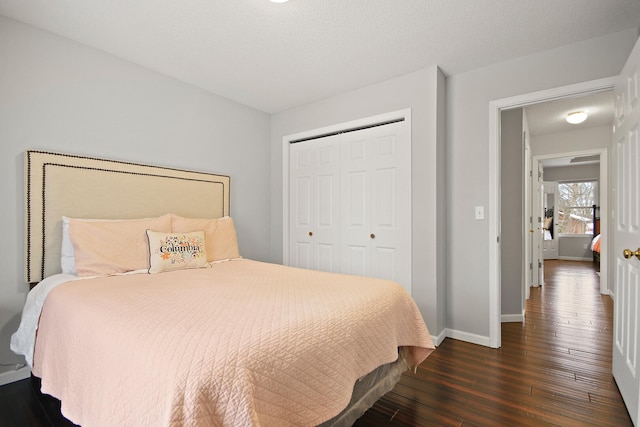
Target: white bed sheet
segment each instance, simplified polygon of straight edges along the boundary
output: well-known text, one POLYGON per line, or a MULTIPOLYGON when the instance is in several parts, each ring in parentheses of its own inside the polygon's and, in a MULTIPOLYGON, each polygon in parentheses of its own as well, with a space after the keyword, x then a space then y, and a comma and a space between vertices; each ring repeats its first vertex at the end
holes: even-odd
POLYGON ((58 274, 47 277, 42 281, 28 293, 22 315, 20 324, 18 329, 11 337, 10 347, 13 352, 24 356, 28 366, 32 369, 36 334, 39 320, 43 305, 49 292, 61 284, 78 279, 77 276, 69 274, 58 274))
MULTIPOLYGON (((33 367, 33 357, 37 330, 40 317, 44 303, 49 293, 58 286, 64 283, 76 280, 92 279, 96 277, 78 277, 72 274, 55 274, 44 279, 28 293, 21 317, 21 321, 18 330, 11 336, 10 347, 14 353, 24 356, 26 362, 31 370, 33 367)), ((137 270, 115 275, 147 274, 149 272, 145 269, 143 270, 137 270)))

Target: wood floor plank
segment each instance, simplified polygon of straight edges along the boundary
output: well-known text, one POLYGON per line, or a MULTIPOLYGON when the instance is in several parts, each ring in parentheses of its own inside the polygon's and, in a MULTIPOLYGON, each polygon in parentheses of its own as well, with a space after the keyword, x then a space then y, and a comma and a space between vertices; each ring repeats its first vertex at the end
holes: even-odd
POLYGON ((631 422, 611 373, 613 303, 610 297, 599 294, 599 278, 592 262, 545 261, 545 286, 531 289, 531 299, 527 301, 525 322, 502 324, 502 349, 493 349, 447 338, 430 357, 414 372, 405 373, 396 388, 373 406, 355 425, 372 427, 394 425, 388 418, 394 413, 409 426, 439 425, 489 426, 631 426, 631 422))

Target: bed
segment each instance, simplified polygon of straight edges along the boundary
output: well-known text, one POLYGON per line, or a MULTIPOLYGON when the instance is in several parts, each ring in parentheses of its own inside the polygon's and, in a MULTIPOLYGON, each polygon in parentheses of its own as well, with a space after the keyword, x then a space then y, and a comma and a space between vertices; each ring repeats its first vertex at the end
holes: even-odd
POLYGON ((545 208, 544 212, 544 216, 543 231, 544 231, 543 238, 545 240, 554 240, 554 208, 545 208))
POLYGON ((41 391, 60 400, 62 414, 79 425, 234 426, 349 425, 394 385, 405 371, 421 363, 435 349, 418 308, 402 286, 391 281, 299 269, 241 258, 237 243, 235 225, 229 211, 230 179, 226 176, 39 151, 25 152, 26 255, 25 280, 35 285, 28 296, 20 327, 12 337, 11 348, 24 356, 41 383, 41 391))
POLYGON ((592 205, 592 213, 593 223, 592 227, 593 233, 593 238, 590 247, 593 257, 593 262, 599 264, 600 260, 601 251, 601 247, 600 212, 600 207, 596 205, 592 205))

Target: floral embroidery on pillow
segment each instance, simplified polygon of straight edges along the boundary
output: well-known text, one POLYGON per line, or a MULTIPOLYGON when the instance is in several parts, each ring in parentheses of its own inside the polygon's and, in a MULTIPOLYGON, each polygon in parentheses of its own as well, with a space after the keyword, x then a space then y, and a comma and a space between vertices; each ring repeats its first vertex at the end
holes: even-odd
POLYGON ((149 242, 150 264, 149 273, 154 273, 189 268, 199 268, 207 265, 207 258, 205 242, 204 231, 200 231, 184 233, 172 233, 156 232, 151 230, 147 230, 149 242))

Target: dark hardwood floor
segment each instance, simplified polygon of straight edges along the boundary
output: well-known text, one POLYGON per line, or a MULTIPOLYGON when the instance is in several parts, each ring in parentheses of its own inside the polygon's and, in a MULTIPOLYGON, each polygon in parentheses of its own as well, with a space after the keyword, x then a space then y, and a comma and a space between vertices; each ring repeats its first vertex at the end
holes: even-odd
POLYGON ((611 373, 613 304, 611 298, 599 294, 599 278, 591 262, 545 261, 545 286, 531 289, 531 296, 526 306, 526 319, 524 323, 506 323, 502 325, 502 348, 491 349, 447 338, 429 358, 418 367, 417 374, 406 373, 396 387, 356 422, 355 426, 429 426, 434 425, 459 426, 632 426, 631 422, 611 373))
MULTIPOLYGON (((355 425, 360 427, 393 426, 626 426, 632 425, 611 374, 612 319, 613 305, 610 297, 599 295, 599 279, 592 264, 588 262, 546 261, 545 266, 545 287, 532 289, 525 322, 502 324, 502 348, 492 349, 447 338, 426 361, 419 366, 416 374, 406 373, 394 389, 372 407, 355 425)), ((36 393, 37 381, 24 380, 0 387, 0 426, 71 426, 59 413, 59 402, 36 393)))
POLYGON ((36 378, 31 378, 5 385, 0 387, 0 427, 73 427, 75 425, 62 416, 60 412, 60 401, 49 396, 39 393, 39 380, 36 378))

